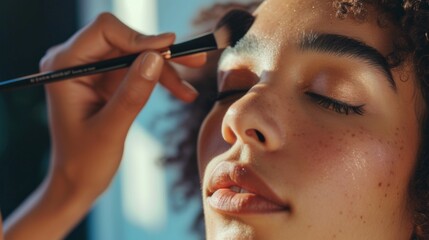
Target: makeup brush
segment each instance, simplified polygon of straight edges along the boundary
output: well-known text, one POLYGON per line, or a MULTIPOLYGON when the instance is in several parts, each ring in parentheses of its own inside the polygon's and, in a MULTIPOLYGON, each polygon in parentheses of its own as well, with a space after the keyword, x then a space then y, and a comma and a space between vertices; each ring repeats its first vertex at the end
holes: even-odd
MULTIPOLYGON (((229 46, 234 46, 246 33, 254 22, 254 18, 249 12, 241 10, 232 10, 225 15, 218 23, 214 31, 200 36, 188 41, 170 46, 168 49, 159 50, 161 54, 165 59, 169 59, 213 50, 223 49, 229 46)), ((8 90, 23 87, 32 86, 89 75, 125 68, 130 66, 140 53, 125 56, 88 64, 68 68, 49 72, 44 72, 13 79, 7 80, 0 82, 0 90, 8 90)))

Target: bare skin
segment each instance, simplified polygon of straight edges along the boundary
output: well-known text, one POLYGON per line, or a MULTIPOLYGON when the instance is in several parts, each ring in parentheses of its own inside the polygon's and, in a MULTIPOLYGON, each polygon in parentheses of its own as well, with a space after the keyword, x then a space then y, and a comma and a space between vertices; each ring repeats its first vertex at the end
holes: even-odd
POLYGON ((421 100, 409 62, 391 72, 394 82, 390 81, 387 73, 379 66, 360 56, 335 53, 310 49, 303 50, 298 44, 311 36, 318 38, 328 34, 359 41, 384 56, 392 51, 392 40, 395 36, 395 29, 390 27, 380 28, 376 20, 377 12, 369 6, 367 20, 363 23, 351 18, 342 20, 337 18, 331 1, 266 0, 255 13, 256 21, 241 44, 225 52, 219 65, 219 91, 246 90, 219 101, 206 119, 199 137, 198 157, 203 194, 204 209, 208 239, 280 239, 357 239, 410 239, 413 230, 412 221, 407 204, 407 187, 414 168, 419 141, 418 119, 421 100))

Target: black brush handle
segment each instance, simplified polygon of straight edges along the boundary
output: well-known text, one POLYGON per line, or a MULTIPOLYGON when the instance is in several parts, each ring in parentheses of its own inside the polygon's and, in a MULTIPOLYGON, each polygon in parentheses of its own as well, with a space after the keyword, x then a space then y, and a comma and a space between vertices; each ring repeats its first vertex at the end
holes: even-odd
POLYGON ((214 34, 210 33, 188 41, 174 45, 170 47, 171 55, 172 58, 188 55, 217 49, 217 43, 214 34))
MULTIPOLYGON (((134 54, 93 63, 63 69, 50 72, 45 72, 37 74, 21 77, 0 82, 0 90, 7 90, 50 83, 62 80, 106 72, 128 67, 130 66, 140 53, 134 54)), ((170 46, 169 48, 170 52, 170 57, 173 58, 211 50, 216 50, 217 46, 214 34, 210 33, 188 41, 170 46)))
POLYGON ((129 67, 139 54, 134 54, 126 56, 83 65, 68 68, 50 72, 46 72, 13 79, 0 82, 0 90, 13 89, 22 87, 40 85, 71 78, 90 75, 123 68, 129 67))

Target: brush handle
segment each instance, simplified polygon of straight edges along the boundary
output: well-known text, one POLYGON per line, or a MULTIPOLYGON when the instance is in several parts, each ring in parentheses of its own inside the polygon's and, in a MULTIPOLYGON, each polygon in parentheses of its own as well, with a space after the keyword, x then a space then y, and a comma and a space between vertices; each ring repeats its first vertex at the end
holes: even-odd
POLYGON ((202 35, 194 39, 181 43, 174 45, 170 47, 171 57, 173 58, 192 54, 214 50, 218 49, 217 43, 214 34, 210 33, 208 34, 202 35))
POLYGON ((0 82, 0 90, 7 90, 30 86, 40 85, 62 80, 67 79, 90 75, 123 68, 129 67, 139 54, 133 54, 126 56, 83 65, 72 67, 54 71, 41 73, 8 80, 0 82))
MULTIPOLYGON (((67 79, 90 75, 125 68, 130 66, 140 53, 134 54, 102 61, 63 69, 50 72, 45 72, 8 80, 0 82, 0 90, 9 90, 23 87, 39 85, 67 79)), ((167 59, 178 57, 211 50, 217 50, 217 45, 213 34, 210 33, 185 42, 173 45, 167 49, 159 50, 163 56, 167 59)))

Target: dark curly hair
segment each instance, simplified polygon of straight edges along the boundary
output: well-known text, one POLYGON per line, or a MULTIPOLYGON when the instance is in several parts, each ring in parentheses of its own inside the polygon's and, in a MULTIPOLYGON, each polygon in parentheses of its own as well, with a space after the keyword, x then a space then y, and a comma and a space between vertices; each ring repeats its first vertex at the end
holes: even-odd
MULTIPOLYGON (((423 97, 425 110, 420 119, 420 147, 414 174, 409 184, 409 205, 413 215, 415 229, 413 235, 414 239, 429 239, 429 112, 427 108, 429 104, 429 0, 333 0, 333 7, 338 18, 343 19, 351 17, 359 21, 365 21, 368 13, 367 8, 368 4, 375 7, 378 13, 378 23, 381 28, 393 25, 398 32, 398 37, 394 42, 394 49, 387 57, 391 68, 399 67, 407 59, 411 59, 414 65, 417 83, 423 97)), ((216 71, 211 67, 206 69, 202 72, 203 80, 193 83, 201 94, 195 103, 190 105, 184 105, 173 114, 186 114, 176 127, 188 130, 178 139, 174 139, 177 151, 167 156, 164 161, 167 165, 176 164, 181 167, 181 175, 176 185, 183 192, 186 200, 196 196, 200 197, 200 185, 197 166, 196 150, 198 131, 205 116, 210 110, 214 103, 214 97, 216 93, 216 71)), ((218 14, 235 7, 247 9, 257 6, 260 1, 256 1, 248 6, 237 4, 218 4, 211 8, 202 12, 194 23, 199 24, 210 19, 219 18, 218 14)), ((203 233, 204 229, 202 213, 196 220, 194 226, 198 232, 203 233)))

